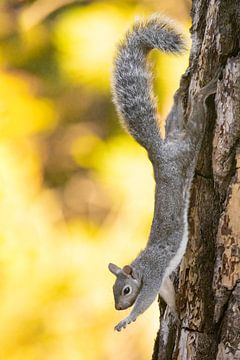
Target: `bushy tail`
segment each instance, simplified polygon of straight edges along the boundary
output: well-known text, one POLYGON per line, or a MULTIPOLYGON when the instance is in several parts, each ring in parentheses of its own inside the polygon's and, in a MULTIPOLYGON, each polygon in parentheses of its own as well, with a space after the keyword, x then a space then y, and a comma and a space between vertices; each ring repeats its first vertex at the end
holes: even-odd
POLYGON ((162 51, 171 52, 179 52, 184 49, 184 42, 182 36, 174 28, 169 21, 158 16, 154 15, 145 22, 137 21, 134 25, 131 31, 127 33, 125 38, 119 46, 115 61, 113 75, 113 98, 120 116, 131 135, 143 146, 149 151, 154 150, 161 141, 157 119, 157 115, 156 102, 153 95, 151 73, 146 62, 147 55, 150 50, 156 48, 162 51))

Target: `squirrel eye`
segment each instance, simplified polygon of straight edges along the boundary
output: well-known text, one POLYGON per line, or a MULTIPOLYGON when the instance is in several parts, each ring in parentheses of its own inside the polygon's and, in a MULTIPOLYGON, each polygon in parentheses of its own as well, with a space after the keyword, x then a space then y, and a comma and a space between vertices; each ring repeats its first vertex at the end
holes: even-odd
POLYGON ((131 290, 132 289, 128 286, 127 286, 125 287, 124 287, 123 291, 123 295, 127 295, 130 294, 131 290))

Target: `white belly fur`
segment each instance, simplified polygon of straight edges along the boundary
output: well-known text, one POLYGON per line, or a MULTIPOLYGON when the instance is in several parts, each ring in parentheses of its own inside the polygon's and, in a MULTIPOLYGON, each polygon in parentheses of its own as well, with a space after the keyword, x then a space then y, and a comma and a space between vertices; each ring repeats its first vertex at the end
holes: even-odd
POLYGON ((188 240, 188 218, 187 220, 188 212, 188 208, 189 200, 187 199, 185 208, 184 217, 184 231, 182 240, 180 245, 175 255, 170 261, 168 267, 167 267, 163 278, 164 278, 170 275, 177 267, 180 263, 186 250, 186 248, 188 240))

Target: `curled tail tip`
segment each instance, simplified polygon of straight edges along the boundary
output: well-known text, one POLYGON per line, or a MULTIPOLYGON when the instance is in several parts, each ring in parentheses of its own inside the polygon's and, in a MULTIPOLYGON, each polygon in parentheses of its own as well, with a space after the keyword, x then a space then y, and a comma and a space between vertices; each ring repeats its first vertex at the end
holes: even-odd
POLYGON ((129 31, 128 36, 129 38, 132 34, 138 37, 144 43, 151 48, 157 48, 162 51, 170 52, 174 53, 183 52, 187 49, 186 41, 182 33, 180 26, 172 20, 160 14, 156 13, 146 19, 139 17, 137 17, 135 22, 134 22, 132 30, 129 31))

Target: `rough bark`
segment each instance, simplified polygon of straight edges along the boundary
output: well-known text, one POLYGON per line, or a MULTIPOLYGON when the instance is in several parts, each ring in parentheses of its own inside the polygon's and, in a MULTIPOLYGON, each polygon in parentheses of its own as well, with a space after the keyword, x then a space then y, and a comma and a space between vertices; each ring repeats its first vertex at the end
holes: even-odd
POLYGON ((239 0, 193 0, 192 9, 192 46, 189 67, 181 81, 179 94, 187 119, 190 107, 194 107, 193 94, 210 80, 218 68, 222 67, 222 76, 218 83, 216 96, 209 99, 208 104, 207 126, 192 188, 189 216, 189 240, 187 250, 175 280, 175 285, 177 296, 177 305, 180 317, 180 323, 175 322, 162 300, 160 298, 160 327, 154 347, 153 360, 166 360, 170 359, 183 360, 234 360, 240 359, 240 197, 240 4, 239 0))

